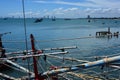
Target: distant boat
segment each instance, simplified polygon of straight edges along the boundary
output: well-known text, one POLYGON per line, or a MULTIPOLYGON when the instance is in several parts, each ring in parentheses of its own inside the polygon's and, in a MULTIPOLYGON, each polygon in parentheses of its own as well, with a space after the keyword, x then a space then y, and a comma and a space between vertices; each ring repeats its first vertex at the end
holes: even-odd
POLYGON ((104 24, 105 24, 105 22, 101 23, 104 24))
POLYGON ((56 16, 52 17, 52 21, 56 21, 56 17, 54 17, 56 16))
POLYGON ((66 18, 63 20, 72 20, 70 18, 66 18))
POLYGON ((43 18, 37 18, 34 23, 42 22, 43 20, 43 18))
POLYGON ((56 21, 55 17, 54 19, 53 17, 52 21, 56 21))
POLYGON ((91 22, 89 18, 88 22, 91 22))
POLYGON ((9 18, 3 18, 3 20, 7 20, 9 18))

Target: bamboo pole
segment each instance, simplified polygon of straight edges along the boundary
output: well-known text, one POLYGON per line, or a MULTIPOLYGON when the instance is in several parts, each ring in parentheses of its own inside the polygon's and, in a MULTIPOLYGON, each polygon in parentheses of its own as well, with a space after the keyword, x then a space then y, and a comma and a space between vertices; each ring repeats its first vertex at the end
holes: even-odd
POLYGON ((81 69, 91 68, 92 67, 99 66, 111 63, 115 62, 120 61, 120 56, 114 56, 116 57, 106 58, 96 61, 86 63, 77 65, 70 67, 62 68, 54 70, 49 71, 42 73, 41 77, 42 76, 47 77, 47 74, 49 76, 56 75, 61 73, 75 71, 81 69))
POLYGON ((0 73, 0 76, 6 80, 16 80, 16 78, 12 77, 2 73, 0 73))

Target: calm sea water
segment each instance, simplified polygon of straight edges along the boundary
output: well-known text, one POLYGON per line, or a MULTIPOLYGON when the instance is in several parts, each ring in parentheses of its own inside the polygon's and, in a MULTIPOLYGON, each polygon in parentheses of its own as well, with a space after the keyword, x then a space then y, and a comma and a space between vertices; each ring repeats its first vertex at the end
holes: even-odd
MULTIPOLYGON (((29 18, 30 19, 26 19, 26 25, 28 44, 28 49, 31 49, 30 38, 30 34, 33 34, 36 40, 36 48, 39 49, 50 48, 61 47, 72 46, 76 46, 79 48, 72 50, 68 50, 70 53, 64 56, 67 57, 72 57, 80 59, 89 60, 95 60, 94 58, 90 59, 87 57, 100 56, 105 56, 112 55, 120 53, 120 38, 114 37, 113 37, 110 39, 103 37, 105 38, 95 38, 95 33, 98 31, 107 31, 109 26, 111 28, 111 32, 113 33, 119 31, 120 33, 120 20, 110 19, 95 19, 90 21, 89 23, 87 19, 78 19, 68 20, 60 19, 56 19, 56 21, 52 21, 51 19, 45 19, 41 22, 37 23, 34 23, 35 19, 29 18), (94 36, 94 38, 84 38, 85 37, 91 37, 89 36, 94 36), (76 38, 83 38, 85 39, 74 39, 76 38), (69 40, 64 40, 66 39, 71 39, 69 40), (60 39, 62 40, 57 40, 60 39)), ((0 33, 11 32, 11 34, 4 35, 2 38, 4 47, 5 47, 7 52, 12 52, 20 50, 25 50, 25 42, 24 44, 25 39, 24 30, 24 26, 23 19, 11 19, 3 20, 1 17, 0 22, 0 33)), ((6 73, 17 76, 14 71, 8 70, 6 73)), ((23 65, 21 61, 19 61, 19 64, 21 64, 26 67, 27 63, 25 66, 25 64, 23 65)), ((55 63, 53 64, 58 64, 58 63, 53 60, 49 59, 55 63)), ((59 64, 61 65, 63 65, 67 63, 67 62, 63 64, 59 64)), ((100 71, 99 69, 98 71, 100 71)))

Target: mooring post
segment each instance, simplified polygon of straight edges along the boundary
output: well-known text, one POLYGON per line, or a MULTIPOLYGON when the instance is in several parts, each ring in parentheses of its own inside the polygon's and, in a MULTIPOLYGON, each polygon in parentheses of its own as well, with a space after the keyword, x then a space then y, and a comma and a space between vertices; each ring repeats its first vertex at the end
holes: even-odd
POLYGON ((0 35, 0 48, 2 48, 2 40, 0 35))
POLYGON ((110 31, 110 27, 108 27, 108 31, 109 35, 111 32, 110 31))

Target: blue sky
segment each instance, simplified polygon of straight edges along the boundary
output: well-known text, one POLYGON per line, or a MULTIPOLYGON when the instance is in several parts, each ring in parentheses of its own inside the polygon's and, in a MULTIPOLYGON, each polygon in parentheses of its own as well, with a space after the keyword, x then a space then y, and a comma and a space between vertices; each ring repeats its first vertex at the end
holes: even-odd
MULTIPOLYGON (((38 17, 49 16, 47 15, 51 16, 55 16, 61 18, 65 18, 63 17, 69 18, 67 17, 74 18, 87 17, 87 15, 91 15, 91 17, 120 17, 120 0, 24 0, 25 3, 25 7, 26 17, 38 17)), ((0 16, 3 17, 9 16, 10 18, 11 16, 18 17, 22 17, 22 0, 1 0, 0 5, 0 9, 1 11, 0 16)))

